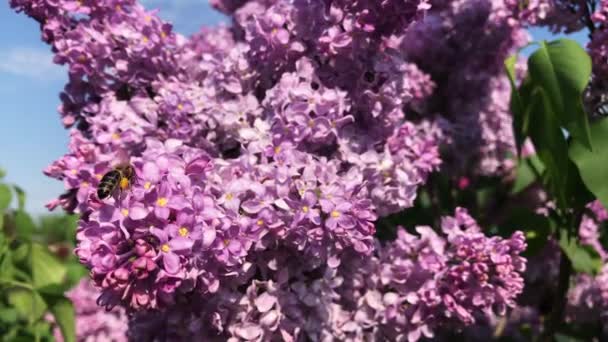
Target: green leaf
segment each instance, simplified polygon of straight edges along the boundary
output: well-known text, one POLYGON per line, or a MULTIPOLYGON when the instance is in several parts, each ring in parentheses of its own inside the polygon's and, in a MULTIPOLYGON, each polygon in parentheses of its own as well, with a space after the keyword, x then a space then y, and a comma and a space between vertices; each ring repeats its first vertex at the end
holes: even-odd
POLYGON ((75 314, 73 305, 70 300, 64 297, 57 297, 49 300, 49 307, 54 316, 56 321, 59 326, 64 339, 67 342, 72 342, 76 341, 75 324, 75 314))
POLYGON ((535 181, 544 172, 545 168, 537 155, 533 155, 524 159, 520 159, 516 170, 516 179, 511 190, 511 194, 517 194, 525 189, 535 181))
POLYGON ((75 286, 81 279, 89 274, 88 270, 79 263, 77 262, 70 262, 66 265, 67 269, 67 274, 68 284, 71 288, 71 286, 75 286))
POLYGON ((598 274, 603 264, 601 257, 591 246, 585 245, 580 245, 575 238, 569 238, 565 232, 562 232, 559 243, 560 247, 568 257, 572 264, 573 268, 575 271, 593 275, 598 274))
POLYGON ((12 324, 16 323, 19 314, 17 310, 14 308, 8 307, 4 307, 0 309, 0 321, 5 323, 12 324))
POLYGON ((525 111, 525 104, 520 94, 516 84, 515 66, 517 59, 517 55, 513 55, 505 60, 505 67, 510 83, 512 91, 511 95, 510 106, 511 111, 513 114, 513 124, 518 154, 520 152, 525 136, 523 126, 525 111))
POLYGON ((569 166, 569 161, 566 152, 568 148, 567 142, 548 101, 547 97, 543 89, 536 87, 532 93, 529 108, 528 106, 530 124, 529 129, 530 137, 536 149, 539 158, 545 166, 547 173, 547 178, 545 184, 556 198, 559 206, 564 209, 568 204, 566 200, 565 185, 567 181, 569 166))
POLYGON ((66 267, 62 264, 52 255, 48 251, 46 247, 35 243, 32 246, 30 255, 33 284, 35 288, 43 288, 50 285, 57 284, 61 284, 66 275, 66 267))
POLYGON ((561 39, 550 43, 540 42, 540 46, 530 57, 528 61, 529 73, 534 83, 542 87, 547 95, 550 104, 561 125, 565 127, 571 135, 581 142, 587 149, 592 149, 592 144, 589 127, 589 122, 582 103, 582 95, 589 81, 591 73, 591 60, 587 53, 576 41, 568 39, 561 39))
POLYGON ((24 239, 29 240, 33 234, 36 230, 36 226, 33 220, 30 215, 26 212, 22 210, 16 210, 14 218, 18 236, 24 239))
POLYGON ((20 187, 16 185, 13 185, 13 187, 17 195, 18 203, 18 209, 20 210, 24 210, 25 206, 25 202, 26 196, 25 191, 20 187))
POLYGON ((48 307, 38 292, 29 289, 21 288, 13 288, 6 291, 7 293, 7 298, 10 304, 16 309, 20 316, 32 323, 41 318, 48 307))
POLYGON ((16 264, 25 264, 29 262, 28 257, 31 249, 31 245, 28 243, 22 243, 12 250, 12 256, 16 264))
POLYGON ((0 281, 5 280, 12 279, 13 277, 14 270, 14 266, 12 262, 11 254, 7 252, 0 255, 0 281))
POLYGON ((608 119, 607 117, 591 125, 591 135, 594 147, 593 151, 588 150, 580 141, 574 140, 569 149, 569 155, 571 159, 577 167, 583 182, 587 187, 605 207, 608 207, 608 119))
POLYGON ((5 184, 0 184, 0 211, 1 211, 8 208, 11 202, 12 196, 12 194, 10 188, 5 184))

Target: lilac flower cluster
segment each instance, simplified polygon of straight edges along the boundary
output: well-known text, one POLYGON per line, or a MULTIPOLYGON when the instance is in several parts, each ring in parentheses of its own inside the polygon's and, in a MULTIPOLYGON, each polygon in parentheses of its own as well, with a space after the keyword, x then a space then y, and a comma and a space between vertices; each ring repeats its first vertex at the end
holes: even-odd
POLYGON ((416 227, 416 236, 400 229, 396 240, 382 247, 378 242, 373 256, 360 258, 352 254, 336 263, 312 270, 300 253, 284 251, 265 254, 259 261, 264 280, 251 281, 244 292, 226 288, 213 295, 203 299, 185 302, 186 307, 165 311, 163 315, 146 313, 136 314, 131 323, 132 338, 145 340, 151 336, 165 336, 170 340, 190 339, 247 340, 257 341, 276 340, 296 341, 305 338, 313 340, 346 340, 361 341, 402 340, 415 341, 474 323, 491 314, 504 314, 506 309, 514 306, 514 300, 523 290, 522 274, 527 263, 519 254, 525 247, 523 234, 518 232, 508 239, 484 236, 475 222, 465 210, 458 208, 454 217, 445 217, 442 221, 442 235, 437 234, 429 227, 416 227))
POLYGON ((90 270, 93 283, 102 290, 96 303, 109 309, 121 305, 133 316, 129 334, 134 340, 199 338, 211 340, 385 340, 420 340, 448 327, 458 330, 492 314, 503 315, 522 291, 526 261, 519 255, 526 246, 521 232, 508 239, 486 236, 463 208, 441 222, 441 235, 428 227, 418 227, 416 236, 401 230, 396 241, 384 244, 374 238, 376 219, 412 208, 418 190, 442 164, 458 176, 471 170, 474 175, 498 175, 512 167, 508 156, 514 148, 508 104, 509 85, 501 67, 505 56, 528 41, 518 14, 507 2, 402 0, 370 1, 212 0, 213 5, 232 16, 233 26, 204 29, 188 38, 172 32, 170 25, 132 0, 10 0, 11 6, 40 21, 44 40, 52 46, 57 63, 68 65, 70 79, 61 97, 60 114, 70 133, 69 153, 49 166, 44 173, 64 182, 66 192, 48 205, 80 214, 76 254, 90 270), (123 162, 136 170, 132 184, 121 183, 111 197, 100 201, 95 192, 104 174, 123 162))
MULTIPOLYGON (((608 74, 608 69, 606 66, 606 61, 608 54, 607 43, 608 33, 606 24, 608 20, 608 1, 603 0, 599 2, 596 12, 592 14, 593 23, 596 27, 591 40, 588 44, 588 50, 593 62, 593 71, 597 78, 603 80, 608 74)), ((605 87, 602 87, 598 90, 605 92, 605 87)))
MULTIPOLYGON (((123 308, 115 308, 111 311, 100 310, 99 306, 95 303, 99 294, 98 290, 93 286, 89 280, 82 280, 72 289, 67 293, 67 297, 72 301, 75 311, 75 321, 77 341, 82 342, 102 342, 106 341, 123 342, 127 342, 128 318, 123 308)), ((54 336, 56 341, 60 342, 64 341, 58 327, 54 332, 54 336)))

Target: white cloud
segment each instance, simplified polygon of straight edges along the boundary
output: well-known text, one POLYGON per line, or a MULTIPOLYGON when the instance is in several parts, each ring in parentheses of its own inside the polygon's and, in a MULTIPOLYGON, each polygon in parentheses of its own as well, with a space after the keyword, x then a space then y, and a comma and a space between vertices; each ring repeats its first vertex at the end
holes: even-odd
POLYGON ((64 68, 52 62, 53 56, 51 52, 33 48, 17 47, 0 52, 0 72, 5 73, 10 73, 15 75, 31 77, 39 79, 52 80, 65 78, 66 72, 64 68))

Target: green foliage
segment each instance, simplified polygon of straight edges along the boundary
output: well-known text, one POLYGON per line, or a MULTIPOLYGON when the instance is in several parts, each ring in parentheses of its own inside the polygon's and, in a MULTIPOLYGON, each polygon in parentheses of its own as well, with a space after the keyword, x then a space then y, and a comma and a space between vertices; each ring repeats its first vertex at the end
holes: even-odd
POLYGON ((76 332, 75 331, 75 316, 73 304, 67 299, 62 296, 59 296, 54 298, 49 298, 49 302, 50 310, 55 318, 60 328, 66 342, 71 342, 75 341, 76 332))
POLYGON ((569 238, 565 233, 561 235, 559 243, 560 247, 570 260, 575 271, 595 275, 599 272, 603 264, 601 257, 592 247, 585 245, 580 245, 576 238, 569 238))
MULTIPOLYGON (((590 152, 593 145, 589 123, 582 104, 582 94, 589 80, 591 69, 589 55, 575 42, 566 38, 549 43, 541 42, 538 49, 528 59, 528 75, 517 89, 514 72, 514 58, 509 59, 505 64, 513 88, 511 106, 514 116, 514 132, 520 147, 525 138, 531 138, 542 166, 537 165, 536 169, 542 172, 539 180, 556 201, 561 211, 581 207, 593 198, 589 191, 584 185, 579 172, 567 152, 573 140, 590 152)), ((521 162, 518 170, 524 172, 514 191, 522 190, 522 185, 531 185, 529 172, 521 162)))
POLYGON ((77 217, 61 215, 50 215, 42 217, 39 224, 25 211, 26 194, 20 187, 0 182, 0 238, 0 341, 53 341, 53 325, 44 318, 48 314, 52 314, 57 325, 66 341, 76 341, 74 309, 69 299, 63 295, 85 275, 86 271, 71 254, 60 252, 73 249, 77 217), (11 203, 15 204, 17 208, 11 208, 11 203), (16 197, 16 204, 11 200, 16 197))
POLYGON ((9 187, 5 184, 0 184, 0 210, 2 210, 8 208, 10 204, 12 197, 12 195, 9 187))
POLYGON ((545 170, 544 164, 542 163, 537 155, 533 155, 520 160, 517 166, 516 171, 516 177, 515 181, 511 190, 511 194, 517 194, 521 192, 527 188, 535 182, 542 175, 545 170))
POLYGON ((535 237, 528 241, 531 248, 537 249, 538 237, 545 241, 550 231, 558 236, 561 248, 572 264, 575 271, 593 273, 602 265, 599 256, 589 248, 580 245, 574 233, 578 227, 586 204, 598 197, 604 205, 608 204, 608 188, 604 179, 608 162, 608 142, 604 141, 607 137, 608 123, 601 122, 591 125, 583 106, 583 93, 591 76, 591 61, 585 50, 572 40, 562 39, 550 43, 540 42, 539 47, 528 59, 528 74, 517 88, 515 77, 513 56, 504 63, 513 88, 511 106, 514 116, 514 131, 519 147, 527 137, 531 140, 536 150, 536 156, 519 159, 516 178, 511 194, 518 194, 534 183, 540 183, 556 202, 557 208, 553 210, 550 219, 519 212, 512 216, 511 224, 528 224, 535 231, 525 231, 535 237))
POLYGON ((539 47, 530 57, 528 61, 529 73, 533 83, 546 93, 548 102, 546 107, 551 109, 560 126, 564 128, 587 148, 591 149, 592 143, 590 135, 588 119, 583 107, 582 95, 591 76, 591 59, 583 48, 575 41, 568 39, 561 39, 550 43, 540 42, 539 47))
POLYGON ((594 123, 591 127, 591 138, 594 145, 594 149, 590 150, 584 146, 584 144, 576 140, 573 141, 569 149, 569 156, 576 165, 586 186, 604 206, 608 208, 608 179, 607 175, 608 159, 608 118, 607 118, 594 123))

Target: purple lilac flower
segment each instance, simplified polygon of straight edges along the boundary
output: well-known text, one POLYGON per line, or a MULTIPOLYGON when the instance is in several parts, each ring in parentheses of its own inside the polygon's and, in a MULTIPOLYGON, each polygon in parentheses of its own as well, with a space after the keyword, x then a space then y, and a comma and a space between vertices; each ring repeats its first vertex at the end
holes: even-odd
POLYGON ((351 253, 336 267, 324 265, 312 266, 295 250, 270 250, 259 255, 257 261, 258 272, 267 280, 252 279, 246 288, 237 289, 237 283, 226 286, 224 290, 179 309, 167 311, 160 315, 142 312, 133 316, 131 333, 139 337, 162 332, 182 338, 208 338, 212 336, 230 340, 278 340, 295 341, 303 339, 320 340, 404 340, 415 341, 436 336, 480 322, 486 322, 487 314, 504 315, 503 307, 514 307, 513 299, 521 292, 525 262, 519 255, 525 246, 522 233, 517 231, 510 239, 484 237, 474 220, 462 209, 458 209, 454 217, 446 217, 442 222, 443 234, 438 234, 429 227, 418 227, 416 236, 400 230, 396 240, 383 247, 378 241, 373 256, 360 258, 351 253), (315 276, 303 276, 303 271, 313 271, 316 267, 315 276), (468 271, 457 276, 464 268, 468 271), (145 322, 154 322, 153 327, 145 322))
POLYGON ((473 175, 501 175, 513 166, 508 157, 514 148, 508 104, 509 88, 501 66, 505 56, 527 42, 524 26, 538 22, 566 26, 569 22, 557 20, 562 2, 555 2, 545 22, 544 3, 531 2, 526 8, 515 7, 513 2, 397 0, 378 1, 214 0, 211 5, 232 16, 233 26, 202 30, 188 38, 173 32, 171 26, 133 0, 84 1, 10 0, 11 6, 40 22, 43 40, 52 46, 55 62, 68 66, 69 81, 60 97, 61 122, 70 129, 69 152, 46 169, 44 173, 63 182, 66 191, 48 205, 81 214, 75 253, 90 270, 92 282, 100 289, 99 306, 126 308, 131 316, 131 339, 284 340, 416 340, 438 336, 444 328, 460 328, 481 322, 490 314, 503 315, 522 291, 525 260, 519 256, 526 245, 520 232, 507 239, 486 236, 463 208, 442 221, 440 230, 417 226, 415 235, 399 229, 397 240, 383 244, 374 239, 376 219, 410 208, 431 173, 447 167, 457 176, 474 167, 473 175), (102 201, 94 191, 104 173, 126 161, 136 169, 133 184, 102 201))

